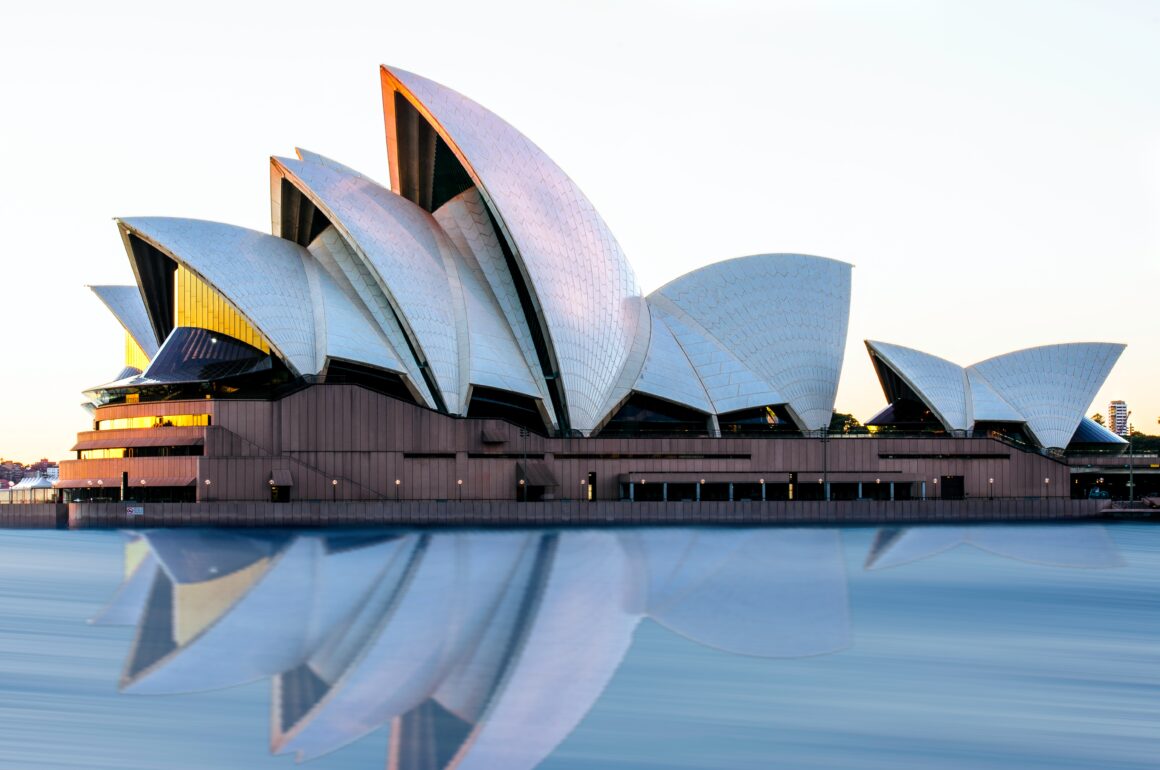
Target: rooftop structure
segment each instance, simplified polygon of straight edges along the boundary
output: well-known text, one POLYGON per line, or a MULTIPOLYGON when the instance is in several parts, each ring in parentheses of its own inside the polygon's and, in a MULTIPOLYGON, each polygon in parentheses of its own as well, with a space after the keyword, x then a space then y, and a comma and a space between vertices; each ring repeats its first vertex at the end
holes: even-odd
MULTIPOLYGON (((869 341, 865 342, 890 406, 870 421, 871 425, 900 425, 911 429, 932 423, 959 436, 991 431, 1014 433, 1042 448, 1066 449, 1081 426, 1088 433, 1099 427, 1083 416, 1123 350, 1124 345, 1107 343, 1078 343, 1043 346, 1000 355, 964 368, 931 354, 888 343, 869 341)), ((1115 437, 1104 438, 1115 443, 1115 437)))

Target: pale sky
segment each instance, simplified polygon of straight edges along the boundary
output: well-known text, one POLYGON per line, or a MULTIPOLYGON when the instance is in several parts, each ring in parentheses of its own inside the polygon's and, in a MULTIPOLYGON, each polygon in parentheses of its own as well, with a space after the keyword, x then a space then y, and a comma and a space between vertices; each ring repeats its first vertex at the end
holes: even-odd
POLYGON ((1065 341, 1119 341, 1129 346, 1090 410, 1104 412, 1109 398, 1127 399, 1139 429, 1156 433, 1160 389, 1160 4, 1140 0, 949 2, 488 2, 58 3, 7 3, 1 13, 0 223, 6 246, 0 272, 0 324, 5 332, 0 377, 0 457, 62 459, 87 421, 79 391, 113 378, 123 363, 123 331, 84 284, 133 282, 113 216, 167 215, 212 219, 269 231, 268 157, 306 147, 388 180, 377 65, 386 62, 435 79, 475 99, 523 131, 575 179, 614 231, 647 290, 712 261, 761 252, 799 252, 837 258, 855 264, 849 340, 837 407, 866 420, 885 404, 862 342, 867 337, 910 346, 965 364, 1022 347, 1065 341))

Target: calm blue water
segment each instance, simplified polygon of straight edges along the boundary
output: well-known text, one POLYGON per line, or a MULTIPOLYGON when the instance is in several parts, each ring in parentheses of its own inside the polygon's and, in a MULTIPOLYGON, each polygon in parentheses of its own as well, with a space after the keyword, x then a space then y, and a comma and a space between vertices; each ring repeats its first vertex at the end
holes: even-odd
POLYGON ((0 768, 290 768, 298 751, 316 768, 382 768, 393 751, 401 768, 639 768, 1157 768, 1160 759, 1160 529, 1143 525, 809 530, 644 530, 415 534, 160 532, 0 532, 0 768))

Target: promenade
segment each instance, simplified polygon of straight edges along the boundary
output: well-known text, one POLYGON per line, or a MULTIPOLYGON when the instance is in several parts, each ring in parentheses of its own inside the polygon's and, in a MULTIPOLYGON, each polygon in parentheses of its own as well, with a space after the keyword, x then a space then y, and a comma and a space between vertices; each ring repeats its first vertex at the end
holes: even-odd
POLYGON ((181 503, 95 503, 0 505, 0 528, 55 528, 88 529, 194 527, 253 528, 345 527, 511 527, 702 525, 747 526, 966 524, 1094 520, 1120 516, 1148 516, 1147 508, 1128 509, 1105 500, 1076 500, 1064 498, 1033 498, 1025 499, 997 499, 884 501, 646 502, 569 500, 521 503, 505 501, 403 501, 348 502, 300 501, 279 504, 263 502, 181 503))

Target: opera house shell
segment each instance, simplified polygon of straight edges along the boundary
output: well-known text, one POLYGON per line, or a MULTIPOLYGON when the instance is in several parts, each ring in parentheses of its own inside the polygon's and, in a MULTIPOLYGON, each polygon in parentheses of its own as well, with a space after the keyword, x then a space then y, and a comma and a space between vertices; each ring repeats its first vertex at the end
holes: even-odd
MULTIPOLYGON (((683 499, 759 497, 791 494, 797 473, 816 474, 815 449, 801 447, 796 470, 763 449, 731 452, 697 441, 720 438, 799 438, 829 429, 848 332, 851 265, 800 254, 761 254, 710 264, 644 295, 617 239, 577 185, 532 142, 495 114, 445 86, 397 68, 381 68, 390 186, 305 149, 270 161, 271 234, 204 220, 131 216, 116 220, 137 285, 92 287, 126 329, 126 367, 113 381, 86 392, 95 429, 81 434, 60 483, 74 498, 133 480, 145 490, 197 490, 155 499, 261 499, 265 496, 320 499, 462 498, 511 499, 516 483, 544 496, 612 498, 647 494, 632 475, 665 469, 683 499), (630 457, 632 443, 675 436, 692 444, 640 446, 636 463, 605 463, 630 457), (506 459, 472 471, 470 459, 506 459), (785 490, 765 489, 773 472, 785 490), (579 451, 574 440, 605 440, 579 451), (660 466, 647 460, 702 460, 660 466), (230 466, 212 467, 214 457, 231 458, 230 466)), ((1025 377, 1072 371, 1072 358, 1002 357, 964 370, 900 347, 871 347, 876 365, 907 388, 905 396, 932 409, 947 430, 968 432, 983 421, 1018 421, 1038 447, 1063 447, 1119 351, 1117 345, 1076 348, 1083 371, 1046 396, 1026 386, 1025 377)), ((870 464, 859 482, 883 476, 870 464)))

